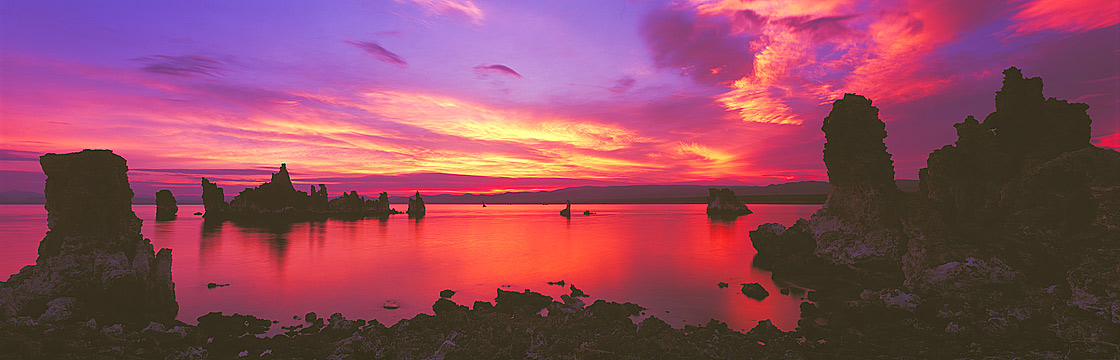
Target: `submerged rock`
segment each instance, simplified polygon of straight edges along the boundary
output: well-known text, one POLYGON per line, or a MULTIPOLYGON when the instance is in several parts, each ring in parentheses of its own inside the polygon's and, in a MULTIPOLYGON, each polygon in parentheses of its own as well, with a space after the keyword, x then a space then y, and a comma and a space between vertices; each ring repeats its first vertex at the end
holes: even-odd
POLYGON ((171 249, 162 249, 156 254, 150 242, 140 234, 141 221, 131 210, 133 193, 128 183, 126 160, 108 150, 85 150, 79 153, 42 155, 40 162, 47 178, 45 192, 49 232, 40 243, 36 265, 27 266, 4 282, 0 282, 0 321, 17 315, 56 320, 69 317, 66 312, 79 311, 86 315, 113 321, 145 323, 152 321, 166 322, 174 320, 178 311, 171 274, 171 249))
POLYGON ((753 213, 747 206, 738 200, 733 191, 728 188, 721 189, 709 188, 708 203, 706 210, 707 215, 714 218, 734 218, 738 216, 745 215, 753 213))
POLYGON ((163 189, 157 192, 156 195, 156 221, 165 220, 172 220, 176 218, 177 211, 178 209, 176 200, 170 190, 163 189))

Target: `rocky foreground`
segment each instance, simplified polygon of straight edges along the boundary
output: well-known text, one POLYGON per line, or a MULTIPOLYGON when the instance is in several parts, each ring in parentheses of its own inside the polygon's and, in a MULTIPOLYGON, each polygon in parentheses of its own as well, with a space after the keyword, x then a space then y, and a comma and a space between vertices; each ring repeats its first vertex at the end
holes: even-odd
MULTIPOLYGON (((1041 78, 1024 78, 1018 69, 1010 68, 996 97, 996 111, 980 122, 971 117, 957 125, 958 142, 931 153, 917 194, 902 193, 895 185, 893 164, 884 144, 885 128, 870 100, 850 93, 835 103, 822 128, 826 134, 825 161, 833 189, 820 212, 789 227, 765 223, 750 235, 758 252, 753 265, 772 270, 775 277, 815 288, 801 306, 802 318, 796 331, 782 332, 765 320, 746 334, 733 331, 720 321, 677 329, 654 317, 631 321, 644 310, 637 304, 597 301, 587 306, 577 288, 557 301, 538 293, 498 291, 494 302, 475 302, 470 309, 444 297, 434 302, 432 315, 421 314, 388 327, 375 321, 349 320, 336 313, 324 319, 311 312, 301 318, 305 324, 282 329, 284 334, 263 336, 275 322, 244 315, 207 314, 194 326, 173 320, 177 311, 170 274, 170 250, 155 253, 130 208, 131 195, 123 159, 105 150, 43 156, 50 227, 36 262, 0 285, 0 358, 166 358, 171 359, 242 358, 383 358, 390 359, 501 358, 613 359, 620 358, 795 358, 1120 358, 1120 152, 1090 146, 1087 106, 1043 97, 1041 78)), ((267 204, 268 187, 263 185, 237 204, 267 204)), ((235 206, 211 195, 206 206, 235 206)), ((284 167, 272 183, 284 184, 284 167)))

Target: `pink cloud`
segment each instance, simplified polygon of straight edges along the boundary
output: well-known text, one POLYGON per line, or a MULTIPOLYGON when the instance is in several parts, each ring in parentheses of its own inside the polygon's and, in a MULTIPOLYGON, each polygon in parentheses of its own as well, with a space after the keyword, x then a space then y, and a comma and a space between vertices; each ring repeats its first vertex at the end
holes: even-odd
POLYGON ((419 7, 427 14, 431 16, 439 16, 451 18, 460 18, 465 19, 475 24, 480 24, 485 17, 484 13, 472 0, 396 0, 399 2, 409 2, 419 7))
POLYGON ((1013 19, 1018 21, 1009 28, 1014 36, 1046 31, 1073 32, 1082 32, 1112 26, 1120 23, 1120 5, 1114 0, 1027 0, 1019 2, 1013 19))

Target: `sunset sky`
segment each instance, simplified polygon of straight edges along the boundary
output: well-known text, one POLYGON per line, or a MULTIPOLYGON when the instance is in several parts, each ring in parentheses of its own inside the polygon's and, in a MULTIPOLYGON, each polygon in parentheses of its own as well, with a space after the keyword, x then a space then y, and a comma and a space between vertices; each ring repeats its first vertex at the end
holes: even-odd
POLYGON ((832 102, 850 92, 867 96, 881 109, 899 178, 915 179, 929 152, 955 140, 954 123, 989 114, 1005 68, 1013 65, 1045 80, 1045 96, 1090 104, 1093 144, 1120 149, 1120 0, 785 1, 524 1, 448 0, 249 2, 251 1, 0 1, 0 179, 4 190, 43 191, 39 154, 110 148, 127 159, 133 189, 142 197, 167 187, 179 195, 199 195, 202 175, 233 192, 262 182, 284 162, 298 186, 325 182, 333 197, 353 188, 364 194, 387 191, 392 195, 540 190, 583 185, 662 184, 758 185, 827 178, 821 156, 824 139, 819 127, 832 102))

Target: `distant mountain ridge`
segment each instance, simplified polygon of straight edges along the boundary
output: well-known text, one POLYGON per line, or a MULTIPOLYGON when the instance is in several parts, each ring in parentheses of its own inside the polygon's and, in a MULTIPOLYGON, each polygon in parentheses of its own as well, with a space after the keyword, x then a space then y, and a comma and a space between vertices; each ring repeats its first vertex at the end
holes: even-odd
MULTIPOLYGON (((773 203, 818 204, 823 203, 831 186, 827 181, 801 181, 760 186, 657 185, 591 186, 572 187, 549 191, 525 192, 511 192, 499 194, 422 195, 427 204, 479 204, 484 202, 495 204, 522 204, 563 203, 569 200, 575 203, 705 203, 709 187, 729 188, 743 201, 749 203, 773 203)), ((44 204, 43 194, 18 190, 0 191, 0 204, 44 204)), ((918 180, 895 180, 899 188, 904 191, 910 192, 918 190, 918 180)), ((197 196, 183 196, 178 199, 180 204, 201 204, 201 198, 197 196)), ((154 197, 136 196, 132 203, 139 205, 155 204, 154 197)), ((389 196, 390 202, 394 204, 406 204, 408 196, 389 196)))

